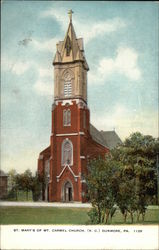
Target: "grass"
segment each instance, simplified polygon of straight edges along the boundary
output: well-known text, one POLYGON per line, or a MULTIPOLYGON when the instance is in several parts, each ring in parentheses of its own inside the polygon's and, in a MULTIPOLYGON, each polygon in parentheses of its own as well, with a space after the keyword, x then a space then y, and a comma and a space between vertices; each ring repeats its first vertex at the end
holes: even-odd
MULTIPOLYGON (((88 214, 89 208, 62 208, 40 207, 16 207, 12 206, 14 207, 1 207, 0 210, 0 220, 2 225, 17 224, 61 224, 70 225, 68 224, 75 225, 85 225, 89 224, 89 219, 88 214)), ((140 222, 140 224, 158 224, 159 222, 159 209, 153 209, 153 208, 147 210, 144 223, 140 222)), ((123 224, 123 218, 119 210, 117 210, 114 217, 113 216, 112 224, 123 224)), ((130 218, 131 217, 128 217, 127 224, 131 224, 130 218)))
POLYGON ((87 213, 90 209, 80 208, 59 208, 41 207, 35 208, 37 207, 1 207, 0 211, 1 215, 1 224, 80 224, 85 224, 88 220, 89 219, 87 213))
MULTIPOLYGON (((156 208, 152 209, 147 209, 145 216, 145 218, 144 222, 142 222, 142 218, 140 218, 139 222, 136 222, 136 217, 137 217, 135 213, 134 218, 134 223, 132 224, 158 224, 159 222, 159 209, 155 209, 156 208)), ((123 217, 119 210, 117 210, 115 214, 115 215, 112 220, 112 224, 124 224, 123 221, 123 217)), ((130 215, 128 215, 127 220, 127 224, 131 224, 131 220, 130 215)))

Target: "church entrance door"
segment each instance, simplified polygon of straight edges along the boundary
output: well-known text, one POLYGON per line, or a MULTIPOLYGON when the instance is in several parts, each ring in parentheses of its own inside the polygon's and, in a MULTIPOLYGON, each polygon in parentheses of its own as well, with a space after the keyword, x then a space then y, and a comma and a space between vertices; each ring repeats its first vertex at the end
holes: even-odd
POLYGON ((67 182, 64 186, 64 201, 67 202, 71 202, 72 200, 72 187, 70 183, 71 182, 67 182))

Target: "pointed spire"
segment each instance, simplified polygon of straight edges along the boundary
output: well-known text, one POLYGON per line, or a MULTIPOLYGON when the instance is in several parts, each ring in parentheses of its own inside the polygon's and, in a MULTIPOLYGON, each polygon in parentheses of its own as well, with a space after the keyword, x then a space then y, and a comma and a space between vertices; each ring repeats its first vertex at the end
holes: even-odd
POLYGON ((53 64, 60 63, 66 63, 70 62, 81 61, 86 70, 89 70, 89 68, 84 55, 83 41, 82 38, 77 39, 75 31, 73 25, 72 21, 72 17, 73 11, 69 9, 68 13, 70 21, 68 27, 64 40, 65 41, 60 41, 57 45, 57 50, 54 59, 53 64))
POLYGON ((59 44, 56 44, 56 53, 54 58, 53 63, 56 63, 61 62, 61 56, 58 49, 59 44))

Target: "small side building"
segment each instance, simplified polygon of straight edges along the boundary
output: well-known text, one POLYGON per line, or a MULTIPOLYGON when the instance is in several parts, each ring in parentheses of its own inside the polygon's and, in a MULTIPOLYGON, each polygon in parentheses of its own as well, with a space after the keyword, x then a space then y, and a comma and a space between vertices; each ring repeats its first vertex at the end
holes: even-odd
POLYGON ((8 173, 7 175, 4 171, 0 170, 0 199, 3 199, 8 193, 8 173))

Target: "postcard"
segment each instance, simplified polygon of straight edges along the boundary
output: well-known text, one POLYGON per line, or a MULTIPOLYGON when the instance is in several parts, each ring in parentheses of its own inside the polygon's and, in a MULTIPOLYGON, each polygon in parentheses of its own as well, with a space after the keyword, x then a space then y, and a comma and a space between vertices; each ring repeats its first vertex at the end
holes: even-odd
POLYGON ((1 57, 2 104, 1 127, 2 134, 0 178, 1 182, 1 249, 110 249, 144 249, 158 250, 159 246, 158 240, 159 206, 159 145, 158 116, 159 112, 158 87, 158 43, 158 3, 149 1, 143 2, 113 1, 14 1, 4 0, 2 4, 1 57))

